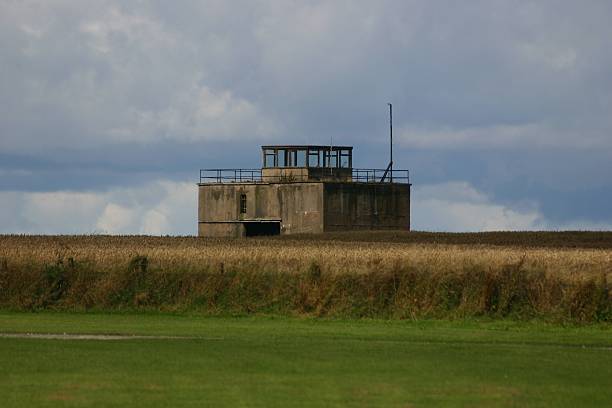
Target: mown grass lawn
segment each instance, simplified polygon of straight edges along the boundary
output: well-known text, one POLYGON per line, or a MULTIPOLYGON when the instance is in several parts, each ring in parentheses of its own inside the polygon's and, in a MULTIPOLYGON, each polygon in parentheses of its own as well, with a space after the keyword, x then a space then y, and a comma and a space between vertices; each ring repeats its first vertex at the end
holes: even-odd
POLYGON ((261 406, 568 406, 612 406, 612 330, 611 326, 565 327, 541 323, 483 322, 329 320, 259 317, 223 318, 180 315, 143 314, 27 313, 0 312, 0 333, 101 333, 184 336, 190 339, 64 340, 0 338, 0 407, 47 406, 261 406))

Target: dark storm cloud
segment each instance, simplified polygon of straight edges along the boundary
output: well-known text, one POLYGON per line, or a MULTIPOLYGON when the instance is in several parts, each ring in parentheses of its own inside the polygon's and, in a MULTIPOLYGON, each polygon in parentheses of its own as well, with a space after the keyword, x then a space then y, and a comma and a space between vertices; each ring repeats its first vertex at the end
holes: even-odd
MULTIPOLYGON (((483 194, 477 205, 497 205, 542 213, 517 219, 518 226, 563 226, 586 220, 584 225, 610 224, 612 213, 604 203, 612 198, 612 118, 612 46, 611 3, 473 1, 468 3, 415 1, 347 2, 212 1, 82 2, 65 0, 56 2, 23 1, 0 4, 0 191, 100 191, 138 187, 158 179, 195 182, 199 167, 257 167, 259 159, 258 145, 268 143, 330 143, 355 144, 355 166, 384 167, 387 161, 387 101, 394 102, 397 165, 411 168, 415 186, 463 183, 483 194), (548 224, 533 224, 542 217, 548 224)), ((422 190, 424 199, 445 202, 442 189, 422 190)), ((512 219, 504 219, 499 226, 511 226, 512 219)), ((116 207, 104 208, 115 215, 116 207)), ((100 225, 113 226, 103 218, 100 225)))

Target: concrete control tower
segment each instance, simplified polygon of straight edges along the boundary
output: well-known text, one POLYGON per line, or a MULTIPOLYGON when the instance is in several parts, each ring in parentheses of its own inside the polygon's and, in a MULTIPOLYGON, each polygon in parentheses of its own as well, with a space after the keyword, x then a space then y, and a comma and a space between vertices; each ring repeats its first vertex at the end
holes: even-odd
POLYGON ((356 230, 410 230, 410 184, 408 170, 360 169, 353 168, 353 148, 348 146, 279 145, 275 146, 262 146, 262 157, 263 165, 261 169, 201 169, 198 187, 198 235, 205 237, 235 237, 356 230))

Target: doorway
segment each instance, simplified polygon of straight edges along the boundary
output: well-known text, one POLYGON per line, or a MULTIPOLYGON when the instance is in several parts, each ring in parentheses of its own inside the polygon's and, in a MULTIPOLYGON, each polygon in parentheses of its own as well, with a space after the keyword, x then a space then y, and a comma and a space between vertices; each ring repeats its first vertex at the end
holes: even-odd
POLYGON ((280 221, 252 221, 248 222, 243 222, 245 229, 245 236, 248 237, 263 236, 267 236, 280 235, 281 224, 280 221))

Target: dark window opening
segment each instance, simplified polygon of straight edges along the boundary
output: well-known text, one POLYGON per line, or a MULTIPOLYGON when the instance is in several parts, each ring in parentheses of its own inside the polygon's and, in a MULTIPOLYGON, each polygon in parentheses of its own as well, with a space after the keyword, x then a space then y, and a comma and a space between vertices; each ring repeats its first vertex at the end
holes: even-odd
POLYGON ((296 161, 295 165, 298 167, 307 167, 306 159, 307 155, 307 151, 305 150, 298 150, 296 153, 296 161))
POLYGON ((268 168, 271 167, 276 167, 277 165, 277 160, 278 154, 277 156, 277 151, 266 149, 268 150, 264 150, 264 167, 268 168))
POLYGON ((245 232, 245 237, 261 236, 265 236, 280 235, 280 222, 244 222, 245 232))
POLYGON ((352 168, 352 147, 330 146, 279 146, 277 147, 267 147, 263 148, 263 168, 278 167, 311 167, 352 168))
POLYGON ((318 150, 310 150, 309 149, 307 159, 308 157, 307 167, 319 167, 321 166, 320 159, 320 155, 318 150))
POLYGON ((352 168, 352 153, 348 150, 341 150, 340 153, 340 166, 338 167, 347 168, 352 168))
POLYGON ((277 167, 286 167, 287 165, 287 152, 284 150, 279 150, 278 158, 277 163, 277 167))
POLYGON ((338 167, 338 151, 334 151, 328 150, 324 152, 324 159, 325 157, 324 163, 324 167, 329 167, 333 168, 338 167))
POLYGON ((241 194, 240 199, 240 213, 242 214, 246 214, 247 210, 247 198, 246 194, 241 194))

